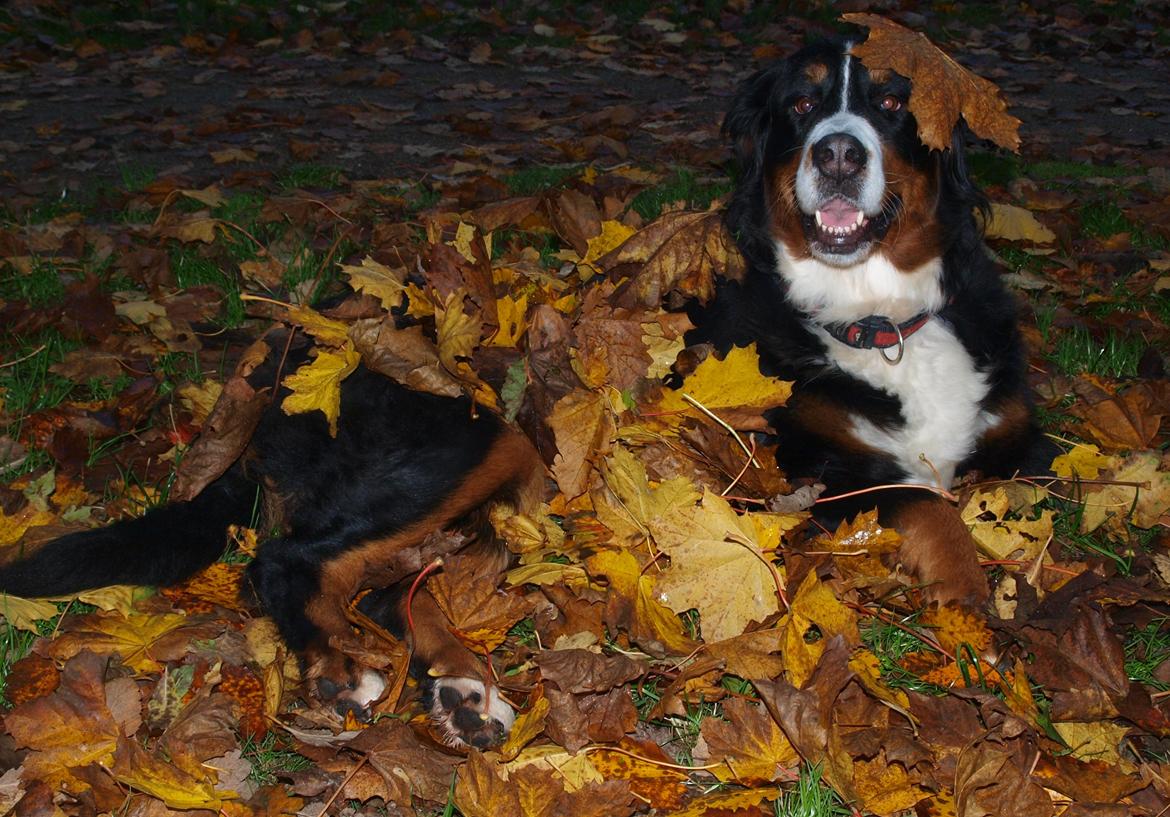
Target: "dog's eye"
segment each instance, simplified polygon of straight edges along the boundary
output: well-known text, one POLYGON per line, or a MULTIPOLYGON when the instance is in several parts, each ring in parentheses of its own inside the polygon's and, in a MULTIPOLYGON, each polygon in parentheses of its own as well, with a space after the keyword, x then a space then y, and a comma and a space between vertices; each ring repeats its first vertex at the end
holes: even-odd
POLYGON ((802 115, 810 113, 816 106, 816 100, 806 96, 798 99, 793 106, 793 108, 797 114, 802 115))
POLYGON ((892 95, 885 95, 879 101, 879 107, 883 110, 889 112, 894 112, 900 110, 903 104, 901 100, 897 97, 892 95))

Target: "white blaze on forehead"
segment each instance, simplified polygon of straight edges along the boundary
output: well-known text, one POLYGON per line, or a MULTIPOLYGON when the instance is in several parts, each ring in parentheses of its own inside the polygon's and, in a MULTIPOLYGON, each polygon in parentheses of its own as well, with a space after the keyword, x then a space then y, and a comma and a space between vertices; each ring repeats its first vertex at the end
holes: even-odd
POLYGON ((845 45, 842 61, 842 65, 841 78, 842 76, 841 89, 842 87, 840 102, 839 111, 848 111, 848 96, 850 80, 851 64, 850 50, 852 46, 851 41, 845 45))

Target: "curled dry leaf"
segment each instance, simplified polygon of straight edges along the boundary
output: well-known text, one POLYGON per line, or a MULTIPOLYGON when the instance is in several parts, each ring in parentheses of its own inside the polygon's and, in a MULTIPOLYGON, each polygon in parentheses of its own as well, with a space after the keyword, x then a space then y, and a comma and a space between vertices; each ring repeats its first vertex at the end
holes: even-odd
POLYGON ((852 46, 851 53, 863 62, 870 71, 885 69, 892 70, 910 79, 912 86, 909 108, 917 120, 921 142, 931 148, 942 150, 950 147, 953 128, 962 116, 977 136, 988 139, 1009 150, 1018 151, 1020 143, 1018 132, 1020 121, 1007 113, 1007 105, 996 85, 976 75, 960 65, 922 35, 878 15, 862 13, 843 14, 841 19, 870 29, 866 41, 852 46))
POLYGON ((598 259, 598 265, 612 276, 628 268, 634 275, 630 287, 632 304, 658 309, 669 293, 676 290, 687 296, 706 301, 713 296, 716 276, 735 279, 742 275, 744 262, 732 238, 724 226, 721 212, 715 210, 706 212, 679 211, 667 213, 626 240, 617 248, 598 259))

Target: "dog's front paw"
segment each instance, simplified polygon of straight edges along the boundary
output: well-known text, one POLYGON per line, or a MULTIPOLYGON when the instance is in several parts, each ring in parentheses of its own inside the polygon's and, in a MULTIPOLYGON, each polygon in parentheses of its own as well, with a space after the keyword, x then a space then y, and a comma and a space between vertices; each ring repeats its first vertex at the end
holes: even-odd
POLYGON ((486 690, 483 682, 476 678, 453 676, 435 678, 429 687, 428 713, 440 738, 448 745, 457 748, 487 748, 503 741, 510 731, 515 720, 515 714, 511 706, 501 698, 498 688, 493 686, 486 690))
POLYGON ((307 651, 304 657, 306 674, 311 680, 316 697, 324 704, 332 705, 342 717, 351 712, 358 721, 368 721, 370 717, 370 705, 381 698, 387 687, 386 679, 379 673, 369 668, 362 668, 335 649, 307 651))

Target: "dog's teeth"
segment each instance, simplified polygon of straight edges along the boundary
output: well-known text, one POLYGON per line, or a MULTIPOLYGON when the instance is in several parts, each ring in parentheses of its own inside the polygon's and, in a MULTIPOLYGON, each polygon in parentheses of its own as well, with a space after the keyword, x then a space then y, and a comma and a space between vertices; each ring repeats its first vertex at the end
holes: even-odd
POLYGON ((864 212, 859 210, 857 214, 856 220, 854 226, 855 228, 861 226, 863 221, 865 217, 864 212))
POLYGON ((821 211, 817 210, 815 213, 815 219, 817 226, 822 228, 824 227, 823 220, 821 215, 821 211))

